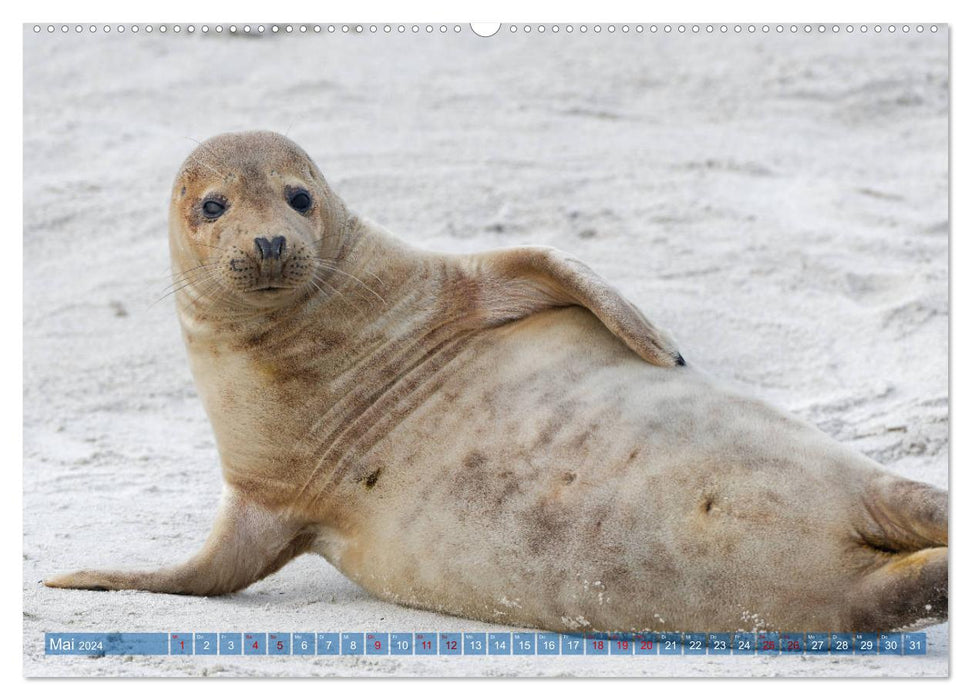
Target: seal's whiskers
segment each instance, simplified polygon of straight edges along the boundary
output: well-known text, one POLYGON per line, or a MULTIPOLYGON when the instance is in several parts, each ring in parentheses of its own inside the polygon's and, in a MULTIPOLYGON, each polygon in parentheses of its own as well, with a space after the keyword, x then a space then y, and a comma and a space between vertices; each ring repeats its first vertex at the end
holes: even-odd
POLYGON ((330 260, 317 257, 319 258, 315 258, 321 266, 330 271, 341 274, 355 281, 365 288, 369 292, 379 299, 383 304, 387 305, 387 301, 379 294, 357 277, 340 269, 332 264, 330 260))

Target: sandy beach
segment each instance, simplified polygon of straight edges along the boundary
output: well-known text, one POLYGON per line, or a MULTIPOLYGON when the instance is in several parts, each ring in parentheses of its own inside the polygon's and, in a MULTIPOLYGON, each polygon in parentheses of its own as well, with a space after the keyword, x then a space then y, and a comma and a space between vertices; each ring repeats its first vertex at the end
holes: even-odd
POLYGON ((526 244, 554 245, 583 259, 673 334, 689 362, 806 420, 901 475, 948 488, 948 29, 934 34, 593 34, 501 32, 488 40, 465 31, 264 36, 35 33, 24 29, 24 254, 24 674, 30 676, 415 676, 942 676, 948 674, 948 624, 929 627, 926 657, 285 657, 45 657, 44 631, 499 631, 495 626, 399 607, 374 599, 317 556, 305 556, 239 594, 213 599, 46 589, 42 578, 78 568, 153 568, 193 554, 207 533, 222 488, 215 444, 187 364, 169 286, 167 227, 168 192, 179 164, 200 140, 220 132, 259 128, 286 132, 311 155, 349 206, 418 246, 456 252, 526 244))

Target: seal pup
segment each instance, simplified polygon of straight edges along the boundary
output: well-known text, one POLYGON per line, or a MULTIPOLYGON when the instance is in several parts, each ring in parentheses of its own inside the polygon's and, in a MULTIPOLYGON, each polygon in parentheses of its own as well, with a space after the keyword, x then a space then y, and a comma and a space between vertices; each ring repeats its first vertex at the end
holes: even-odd
POLYGON ((171 196, 170 239, 178 312, 194 378, 215 433, 226 490, 211 533, 199 553, 180 565, 148 572, 78 571, 45 582, 61 588, 136 589, 178 594, 217 595, 243 589, 304 552, 316 552, 365 589, 389 601, 491 622, 561 631, 890 630, 924 625, 947 618, 947 492, 893 475, 802 421, 753 399, 728 391, 684 362, 672 340, 586 265, 554 249, 526 247, 460 256, 413 248, 348 209, 301 148, 279 134, 251 132, 216 136, 196 148, 179 171, 171 196))

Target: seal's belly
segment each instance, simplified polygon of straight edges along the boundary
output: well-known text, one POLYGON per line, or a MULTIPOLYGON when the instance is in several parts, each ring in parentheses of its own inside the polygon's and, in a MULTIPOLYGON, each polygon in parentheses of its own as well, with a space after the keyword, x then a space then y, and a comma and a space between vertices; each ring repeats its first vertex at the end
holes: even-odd
MULTIPOLYGON (((835 443, 820 443, 820 433, 757 402, 722 392, 694 369, 659 369, 640 360, 584 310, 562 308, 493 330, 456 359, 446 382, 368 454, 370 479, 346 485, 356 513, 348 546, 337 564, 344 572, 378 595, 400 602, 476 618, 556 629, 612 629, 683 628, 694 620, 724 620, 731 630, 741 626, 748 608, 767 598, 785 600, 788 585, 805 599, 808 586, 777 578, 771 567, 789 565, 792 560, 840 561, 839 537, 817 516, 827 477, 848 454, 835 443), (761 587, 750 583, 757 576, 765 576, 761 587), (727 611, 725 600, 738 602, 727 611)), ((834 592, 828 581, 821 581, 820 608, 834 592)), ((841 510, 839 499, 828 499, 825 508, 841 510)))

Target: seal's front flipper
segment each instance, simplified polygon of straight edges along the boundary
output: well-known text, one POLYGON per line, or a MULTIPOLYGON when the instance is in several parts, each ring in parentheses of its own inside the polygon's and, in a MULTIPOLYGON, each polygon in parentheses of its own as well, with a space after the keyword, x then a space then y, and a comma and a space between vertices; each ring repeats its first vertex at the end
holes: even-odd
POLYGON ((284 521, 265 509, 230 493, 223 501, 212 530, 201 551, 183 564, 155 571, 136 572, 82 570, 43 581, 48 587, 100 590, 136 589, 164 593, 207 596, 229 593, 243 588, 276 571, 293 558, 307 551, 317 535, 284 521))
POLYGON ((471 256, 473 263, 484 276, 481 297, 489 322, 502 323, 555 307, 578 305, 588 308, 615 335, 622 340, 640 357, 650 363, 665 367, 683 365, 684 361, 671 338, 655 326, 630 302, 585 264, 553 248, 531 246, 494 251, 471 256))

